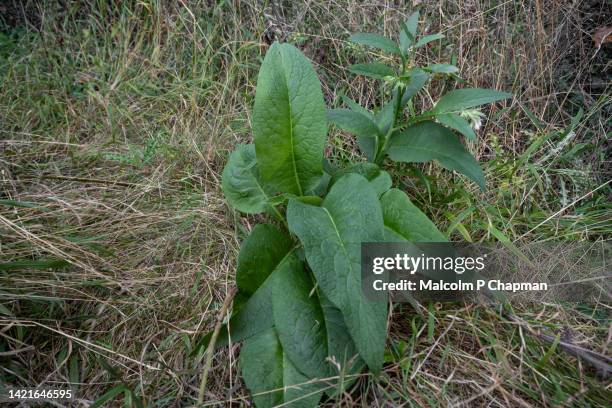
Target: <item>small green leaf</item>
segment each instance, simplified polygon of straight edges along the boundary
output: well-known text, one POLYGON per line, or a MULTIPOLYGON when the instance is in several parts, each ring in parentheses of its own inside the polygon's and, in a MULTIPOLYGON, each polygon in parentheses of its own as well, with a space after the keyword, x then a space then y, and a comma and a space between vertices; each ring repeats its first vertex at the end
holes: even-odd
POLYGON ((422 37, 416 42, 415 47, 416 48, 418 48, 423 46, 433 41, 435 41, 444 38, 444 37, 445 36, 440 33, 436 33, 438 34, 427 35, 422 37))
POLYGON ((410 31, 404 22, 400 22, 400 51, 406 55, 408 51, 415 42, 415 38, 410 31))
POLYGON ((454 73, 459 72, 459 70, 456 66, 448 64, 433 64, 423 68, 426 71, 434 73, 446 74, 450 74, 454 73))
POLYGON ((399 55, 400 51, 398 47, 395 42, 388 38, 379 34, 373 33, 356 33, 350 36, 350 41, 355 43, 364 45, 379 49, 393 54, 399 55))
POLYGON ((382 170, 374 163, 357 163, 337 171, 332 177, 330 184, 331 186, 346 174, 352 173, 361 175, 370 181, 371 186, 379 197, 381 195, 391 188, 392 182, 390 175, 386 171, 382 170))
POLYGON ((459 112, 469 108, 493 102, 511 97, 512 95, 508 93, 487 89, 473 88, 467 88, 465 89, 459 89, 448 92, 439 100, 431 112, 435 114, 454 112, 459 112))
POLYGON ((407 29, 414 39, 415 38, 416 38, 418 32, 418 28, 420 13, 419 11, 416 11, 410 15, 407 20, 406 19, 405 25, 407 29))
POLYGON ((355 74, 370 77, 377 79, 382 79, 387 76, 394 76, 397 74, 391 68, 384 64, 380 63, 365 63, 363 64, 356 64, 352 65, 347 69, 351 72, 355 74))
POLYGON ((326 385, 316 382, 310 382, 286 356, 277 335, 276 331, 272 328, 265 331, 245 341, 241 349, 239 361, 244 382, 253 395, 253 399, 257 408, 264 408, 280 406, 297 408, 316 407, 322 395, 322 389, 326 385))
POLYGON ((404 78, 405 82, 405 87, 403 97, 402 95, 401 107, 404 107, 410 99, 412 99, 424 86, 429 78, 429 75, 421 69, 415 68, 409 71, 407 76, 404 78))
POLYGON ((379 132, 378 128, 374 122, 366 116, 358 112, 347 109, 332 109, 328 111, 328 119, 337 126, 349 132, 357 135, 361 134, 373 137, 377 136, 379 132))
POLYGON ((379 129, 374 121, 359 112, 347 109, 333 109, 328 111, 328 120, 340 128, 356 135, 358 139, 359 147, 369 160, 373 160, 376 153, 376 147, 379 136, 379 129))
POLYGON ((245 145, 240 143, 231 155, 222 173, 222 189, 225 196, 231 206, 242 212, 252 214, 264 212, 269 208, 269 204, 270 194, 260 180, 255 153, 255 146, 251 144, 245 145))
POLYGON ((295 200, 290 200, 287 210, 289 229, 298 236, 304 247, 306 258, 317 279, 317 282, 323 293, 342 313, 351 336, 361 357, 373 372, 379 372, 383 362, 386 333, 386 321, 387 311, 386 302, 376 302, 365 299, 361 286, 361 242, 377 242, 382 240, 384 227, 382 217, 382 212, 376 193, 366 178, 352 173, 344 176, 335 183, 320 207, 307 205, 295 200))
POLYGON ((409 47, 413 45, 417 34, 419 15, 419 11, 416 11, 409 16, 405 23, 401 24, 402 28, 400 32, 400 43, 402 51, 406 51, 409 47))
POLYGON ((316 186, 322 174, 322 166, 324 147, 327 135, 327 124, 323 97, 319 80, 310 62, 298 49, 288 44, 274 43, 267 52, 259 72, 253 113, 252 126, 258 166, 261 178, 266 185, 276 192, 290 193, 302 195, 316 186))
POLYGON ((391 189, 384 194, 381 198, 381 204, 385 227, 393 232, 404 240, 412 242, 447 242, 447 238, 441 233, 435 225, 419 208, 414 205, 403 191, 396 189, 391 189))
POLYGON ((346 105, 352 110, 362 114, 370 119, 374 119, 374 115, 367 109, 358 104, 358 103, 347 96, 343 94, 342 99, 345 105, 346 105))
POLYGON ((448 170, 455 170, 464 174, 474 181, 484 190, 485 186, 484 175, 478 163, 451 131, 440 125, 430 121, 423 121, 406 129, 402 132, 392 136, 387 152, 392 160, 409 163, 414 162, 424 162, 435 160, 448 170))
POLYGON ((465 119, 458 115, 453 113, 448 113, 444 114, 440 114, 435 117, 438 122, 446 126, 459 132, 471 140, 476 140, 476 135, 474 131, 470 125, 465 119))

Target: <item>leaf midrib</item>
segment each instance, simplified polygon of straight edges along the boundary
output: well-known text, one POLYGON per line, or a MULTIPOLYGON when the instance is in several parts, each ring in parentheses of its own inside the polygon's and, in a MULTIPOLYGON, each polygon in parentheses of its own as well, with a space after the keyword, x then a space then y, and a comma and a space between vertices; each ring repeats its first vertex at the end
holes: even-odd
MULTIPOLYGON (((323 209, 329 218, 335 231, 342 248, 344 254, 348 261, 349 269, 350 269, 346 276, 344 280, 345 286, 345 294, 348 294, 349 290, 348 289, 348 282, 349 282, 348 278, 349 274, 353 272, 353 267, 349 256, 348 251, 341 237, 338 229, 333 218, 327 208, 321 207, 323 209)), ((343 301, 346 300, 344 295, 343 297, 343 301)))
POLYGON ((292 163, 293 171, 296 184, 300 196, 303 196, 303 191, 298 175, 297 171, 295 155, 293 131, 293 127, 292 108, 290 95, 289 90, 289 84, 288 79, 285 74, 285 62, 282 50, 279 50, 279 53, 281 61, 281 66, 284 68, 281 70, 284 80, 287 91, 288 106, 289 112, 289 131, 292 163))

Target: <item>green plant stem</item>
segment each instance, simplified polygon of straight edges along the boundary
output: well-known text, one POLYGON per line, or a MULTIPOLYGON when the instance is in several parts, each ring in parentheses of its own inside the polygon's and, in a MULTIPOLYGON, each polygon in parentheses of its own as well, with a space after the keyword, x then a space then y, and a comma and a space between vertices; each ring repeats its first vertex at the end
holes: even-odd
POLYGON ((270 208, 272 211, 272 215, 280 221, 281 221, 286 228, 288 228, 288 224, 286 220, 274 205, 270 204, 269 203, 270 208))
MULTIPOLYGON (((405 91, 405 87, 397 87, 397 97, 396 104, 394 110, 394 114, 392 123, 389 129, 383 138, 381 147, 380 145, 376 154, 375 163, 381 165, 384 159, 388 142, 392 134, 396 127, 397 122, 402 109, 401 108, 401 101, 403 97, 405 91)), ((402 75, 405 75, 406 69, 406 65, 404 61, 402 67, 402 75)))
MULTIPOLYGON (((377 144, 378 147, 375 159, 375 163, 378 165, 381 165, 384 159, 388 142, 394 130, 395 130, 397 121, 401 112, 401 102, 405 91, 405 87, 398 87, 397 92, 397 96, 396 105, 394 111, 394 115, 392 123, 389 129, 383 139, 381 144, 377 144)), ((406 57, 402 56, 402 65, 401 76, 405 76, 407 71, 407 65, 408 61, 406 57)), ((414 55, 411 56, 414 58, 414 55)))

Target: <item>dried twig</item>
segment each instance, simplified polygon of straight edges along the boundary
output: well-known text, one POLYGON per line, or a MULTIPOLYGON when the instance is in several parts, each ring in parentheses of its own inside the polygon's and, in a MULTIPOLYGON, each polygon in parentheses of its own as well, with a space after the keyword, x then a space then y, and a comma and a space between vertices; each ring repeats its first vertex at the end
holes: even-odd
POLYGON ((203 370, 198 396, 198 405, 203 403, 205 389, 208 375, 212 362, 212 358, 214 351, 215 344, 221 328, 222 322, 226 314, 235 293, 235 288, 231 288, 226 297, 217 318, 214 330, 206 351, 206 358, 203 370))
MULTIPOLYGON (((612 359, 609 357, 562 340, 558 340, 558 344, 560 349, 565 352, 581 359, 596 369, 598 373, 602 378, 607 379, 612 372, 612 359)), ((523 320, 515 315, 507 311, 503 313, 508 319, 519 324, 527 330, 532 335, 542 341, 553 344, 557 341, 555 336, 535 330, 523 320)))

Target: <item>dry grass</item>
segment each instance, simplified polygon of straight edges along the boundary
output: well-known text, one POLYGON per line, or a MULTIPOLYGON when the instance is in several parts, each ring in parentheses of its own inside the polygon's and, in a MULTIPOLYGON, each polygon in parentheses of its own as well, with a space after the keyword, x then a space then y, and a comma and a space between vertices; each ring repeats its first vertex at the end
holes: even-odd
MULTIPOLYGON (((24 21, 20 2, 6 2, 4 22, 20 28, 0 38, 0 275, 0 381, 23 386, 75 384, 80 405, 86 406, 121 383, 129 389, 133 400, 112 399, 110 406, 133 403, 134 395, 150 406, 182 406, 194 403, 202 367, 201 353, 193 355, 195 342, 211 328, 232 282, 238 245, 255 219, 230 212, 219 189, 220 172, 233 145, 250 138, 250 114, 257 71, 269 37, 295 41, 315 63, 329 105, 338 104, 342 92, 371 107, 381 100, 382 92, 373 82, 351 76, 344 67, 373 56, 345 42, 353 31, 383 31, 390 36, 413 7, 390 1, 363 2, 345 0, 264 7, 260 2, 232 2, 216 6, 190 2, 125 2, 119 7, 23 3, 28 19, 24 21)), ((595 57, 588 35, 597 24, 610 25, 610 15, 598 11, 596 2, 457 0, 421 5, 426 33, 444 32, 448 40, 419 54, 419 61, 447 62, 455 59, 467 84, 513 91, 517 98, 505 106, 490 111, 478 145, 470 146, 486 164, 490 189, 484 195, 434 166, 423 167, 436 187, 432 198, 411 176, 401 180, 414 198, 451 237, 478 240, 492 239, 491 226, 510 239, 599 238, 610 234, 608 141, 610 103, 608 78, 610 49, 604 47, 595 57), (580 106, 586 113, 569 136, 562 134, 580 106), (532 152, 525 148, 539 139, 543 144, 532 152), (567 156, 581 142, 588 147, 567 156)), ((421 316, 408 309, 394 314, 387 369, 377 381, 366 377, 330 405, 399 406, 606 406, 612 398, 609 385, 579 361, 529 337, 518 325, 481 306, 440 305, 421 316)), ((530 325, 569 333, 575 343, 608 355, 611 336, 608 311, 539 305, 520 314, 530 325)), ((250 404, 237 372, 237 346, 219 352, 213 363, 206 396, 212 405, 250 404)), ((333 132, 331 156, 340 161, 356 154, 350 136, 333 132)), ((425 107, 453 83, 439 80, 417 103, 425 107)))

